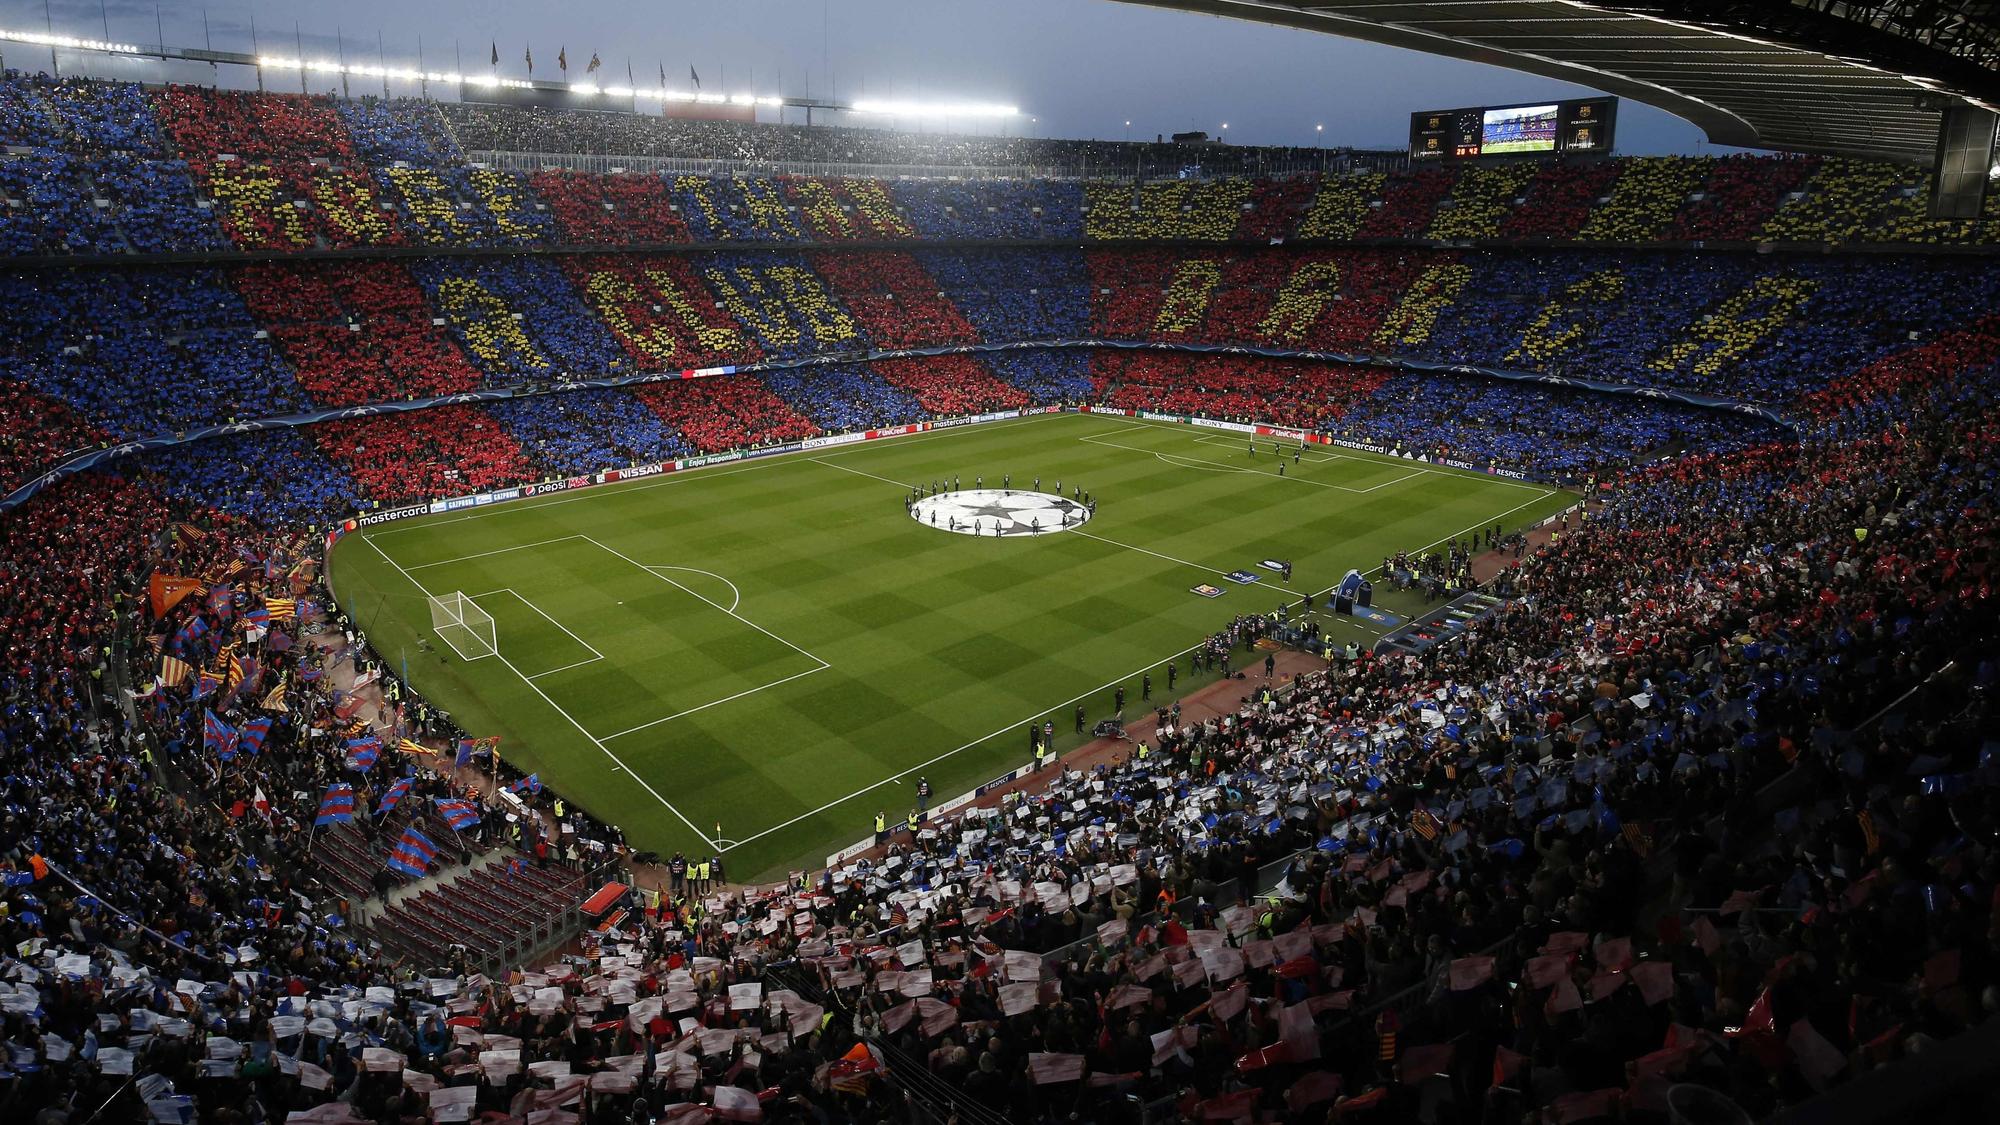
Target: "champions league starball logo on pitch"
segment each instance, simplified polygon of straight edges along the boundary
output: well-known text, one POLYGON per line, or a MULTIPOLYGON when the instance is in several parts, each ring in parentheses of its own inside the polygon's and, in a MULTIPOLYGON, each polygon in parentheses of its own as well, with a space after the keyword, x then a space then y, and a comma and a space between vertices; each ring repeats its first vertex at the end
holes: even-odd
POLYGON ((1090 510, 1085 505, 1057 495, 1028 491, 987 489, 944 493, 919 499, 910 506, 909 513, 918 524, 960 534, 994 537, 1028 536, 1049 534, 1080 526, 1090 518, 1090 510))

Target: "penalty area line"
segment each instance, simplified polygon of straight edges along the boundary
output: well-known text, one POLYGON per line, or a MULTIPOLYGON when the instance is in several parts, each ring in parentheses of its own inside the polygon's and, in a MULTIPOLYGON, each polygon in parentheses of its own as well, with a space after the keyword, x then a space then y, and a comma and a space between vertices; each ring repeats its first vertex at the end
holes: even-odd
MULTIPOLYGON (((566 720, 620 769, 628 774, 664 807, 679 819, 700 839, 713 845, 713 841, 648 782, 634 771, 607 747, 602 740, 593 735, 572 715, 550 697, 529 677, 521 672, 496 646, 494 656, 546 703, 566 720)), ((408 570, 390 556, 370 537, 364 534, 363 538, 376 553, 400 573, 428 599, 435 596, 408 570)))

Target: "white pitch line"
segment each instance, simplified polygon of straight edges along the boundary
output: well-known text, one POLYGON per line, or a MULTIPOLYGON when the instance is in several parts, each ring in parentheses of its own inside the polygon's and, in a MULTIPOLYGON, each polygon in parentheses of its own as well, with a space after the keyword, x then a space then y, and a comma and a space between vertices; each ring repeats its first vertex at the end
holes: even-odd
MULTIPOLYGON (((446 519, 417 519, 371 530, 370 535, 388 535, 496 515, 535 510, 607 495, 612 491, 633 492, 699 479, 713 479, 755 470, 775 464, 782 465, 802 464, 809 459, 802 456, 805 450, 760 458, 724 469, 718 464, 683 470, 633 482, 622 482, 544 499, 538 498, 489 506, 446 519)), ((994 431, 1062 415, 1058 414, 1034 414, 1007 421, 961 426, 882 438, 875 442, 861 443, 821 454, 828 458, 865 450, 884 448, 883 442, 907 445, 962 433, 994 431)))
POLYGON ((1223 471, 1255 474, 1327 489, 1339 490, 1353 494, 1367 494, 1387 484, 1393 484, 1422 475, 1423 470, 1366 488, 1360 488, 1328 482, 1315 481, 1304 477, 1292 476, 1218 462, 1202 458, 1124 445, 1098 436, 1087 436, 1077 440, 1112 448, 1141 453, 1150 453, 1164 461, 1174 457, 1199 464, 1178 466, 1199 471, 1223 471))
POLYGON ((526 677, 531 680, 538 679, 598 662, 602 660, 603 656, 594 656, 586 659, 545 671, 536 673, 526 677))
POLYGON ((875 474, 833 463, 829 461, 815 457, 806 459, 815 464, 894 485, 907 489, 915 487, 908 482, 898 481, 875 474))
POLYGON ((1060 533, 1076 535, 1117 547, 1149 555, 1176 564, 1227 578, 1229 572, 1141 547, 1125 543, 1085 531, 1079 526, 1066 529, 1060 533))
MULTIPOLYGON (((944 760, 1023 726, 1025 722, 1035 720, 1138 676, 1158 666, 1163 661, 1155 660, 1131 672, 1034 713, 1025 720, 1016 720, 982 737, 941 753, 837 799, 745 838, 733 842, 720 850, 725 852, 767 836, 825 812, 944 760)), ((1484 527, 1558 492, 1552 488, 1521 504, 1416 549, 1420 553, 1468 531, 1484 527)), ((1199 643, 1169 655, 1165 660, 1173 660, 1199 647, 1199 643)), ((1331 586, 1314 597, 1321 597, 1338 587, 1331 586)), ((1362 573, 1374 574, 1381 569, 1377 566, 1362 573)))
POLYGON ((712 707, 746 697, 825 670, 831 666, 822 662, 821 666, 810 669, 718 699, 712 700, 676 713, 643 723, 628 729, 602 736, 606 741, 651 728, 712 707))
POLYGON ((737 613, 734 609, 725 607, 702 594, 609 546, 585 534, 584 539, 646 573, 698 599, 742 623, 825 667, 832 666, 814 654, 737 613))
MULTIPOLYGON (((1533 490, 1547 495, 1548 491, 1535 484, 1468 469, 1436 468, 1409 459, 1383 454, 1374 454, 1363 451, 1349 451, 1341 455, 1348 459, 1366 463, 1400 465, 1413 468, 1417 473, 1426 473, 1452 478, 1469 478, 1511 488, 1533 490)), ((1158 423, 1139 419, 1119 418, 1131 426, 1153 429, 1179 429, 1180 423, 1158 423)))
POLYGON ((487 594, 474 596, 473 600, 477 602, 477 597, 488 596, 493 593, 506 593, 514 597, 564 633, 577 643, 591 652, 595 658, 603 659, 603 654, 593 646, 562 624, 524 595, 513 588, 504 588, 498 591, 492 591, 487 594))
MULTIPOLYGON (((1022 726, 1023 721, 1015 721, 953 749, 941 753, 837 799, 752 835, 730 843, 722 851, 731 850, 782 830, 926 768, 1022 726)), ((1131 672, 1037 712, 1029 720, 1037 719, 1157 668, 1162 661, 1152 661, 1131 672)), ((1201 646, 1194 644, 1163 659, 1172 661, 1201 646)))
MULTIPOLYGON (((1361 463, 1375 463, 1366 459, 1328 451, 1329 447, 1315 445, 1308 443, 1303 451, 1303 463, 1329 463, 1337 461, 1355 461, 1361 463)), ((1234 439, 1212 434, 1203 434, 1192 439, 1197 444, 1237 448, 1243 447, 1243 443, 1234 439)), ((1297 449, 1295 444, 1286 448, 1297 449)), ((1146 426, 1150 429, 1156 427, 1146 426)), ((1279 455, 1283 454, 1282 448, 1279 455)))
MULTIPOLYGON (((534 681, 524 674, 503 654, 498 652, 496 647, 495 656, 545 702, 620 768, 629 774, 651 795, 685 824, 698 838, 713 845, 712 841, 670 802, 620 759, 599 739, 588 731, 578 720, 546 694, 534 681)), ((370 537, 363 535, 371 548, 428 598, 435 596, 405 568, 390 556, 370 537)))
POLYGON ((659 565, 650 565, 645 569, 652 570, 671 570, 699 574, 712 578, 722 583, 730 588, 732 592, 732 601, 728 609, 731 613, 740 605, 742 598, 741 590, 730 580, 717 573, 697 568, 659 565))
POLYGON ((442 566, 538 547, 580 538, 580 535, 567 535, 550 539, 511 546, 432 562, 414 564, 408 569, 415 570, 442 566))

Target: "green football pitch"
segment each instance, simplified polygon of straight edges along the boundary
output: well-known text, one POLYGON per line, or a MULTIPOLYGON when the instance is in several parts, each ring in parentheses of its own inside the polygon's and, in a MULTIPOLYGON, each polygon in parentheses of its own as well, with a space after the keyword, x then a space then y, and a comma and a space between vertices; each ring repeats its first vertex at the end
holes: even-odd
POLYGON ((1479 528, 1535 523, 1574 498, 1539 486, 1318 446, 1280 464, 1264 438, 1254 458, 1240 433, 1103 415, 1061 413, 735 463, 379 526, 341 541, 331 569, 339 599, 392 667, 406 666, 411 685, 477 735, 501 735, 503 756, 624 831, 637 850, 723 852, 735 879, 818 865, 826 854, 868 834, 878 808, 894 819, 909 810, 921 774, 945 800, 1028 760, 1027 722, 1051 719, 1070 746, 1077 703, 1104 718, 1121 683, 1138 712, 1139 676, 1154 672, 1156 702, 1165 698, 1163 665, 1237 614, 1271 612, 1282 598, 1333 586, 1349 568, 1370 572, 1397 549, 1421 549, 1479 528), (951 478, 996 487, 1009 474, 1014 488, 1087 489, 1100 506, 1092 520, 1061 533, 1002 538, 959 535, 912 520, 903 507, 909 485, 951 478), (429 595, 465 594, 495 622, 498 655, 464 660, 433 633, 429 595), (1291 585, 1260 564, 1266 558, 1293 561, 1291 585), (1230 571, 1259 575, 1254 585, 1230 580, 1230 571))

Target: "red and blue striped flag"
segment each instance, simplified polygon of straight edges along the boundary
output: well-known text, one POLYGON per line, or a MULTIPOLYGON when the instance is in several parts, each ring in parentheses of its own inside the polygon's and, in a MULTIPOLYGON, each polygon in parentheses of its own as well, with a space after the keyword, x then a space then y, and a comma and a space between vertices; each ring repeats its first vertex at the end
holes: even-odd
POLYGON ((385 792, 377 811, 378 815, 386 816, 399 804, 402 798, 410 792, 414 783, 414 777, 404 777, 396 782, 385 792))
POLYGON ((261 754, 262 749, 275 720, 270 716, 259 716, 246 723, 239 733, 239 745, 254 754, 261 754))
POLYGON ((321 804, 315 820, 315 826, 326 826, 333 823, 351 821, 353 817, 355 799, 352 784, 341 783, 330 786, 321 804))
POLYGON ((169 652, 184 653, 188 646, 199 640, 207 634, 208 627, 205 621, 199 617, 191 617, 175 634, 168 644, 169 652))
POLYGON ((211 710, 204 710, 204 744, 206 748, 215 752, 225 761, 232 760, 235 755, 239 733, 235 728, 221 719, 211 710))
POLYGON ((516 781, 509 786, 510 791, 517 795, 527 791, 538 795, 542 788, 538 774, 529 775, 516 781))
POLYGON ((382 748, 382 742, 374 734, 362 737, 348 739, 345 744, 348 751, 346 765, 349 769, 364 771, 372 767, 379 758, 382 748))
POLYGON ((408 828, 387 858, 386 865, 389 869, 413 878, 422 878, 427 874, 429 865, 436 858, 437 846, 415 828, 408 828))
POLYGON ((460 831, 477 824, 481 818, 477 808, 471 802, 456 798, 445 798, 435 800, 435 808, 453 830, 460 831))

